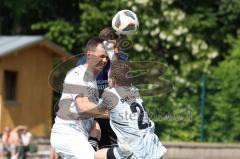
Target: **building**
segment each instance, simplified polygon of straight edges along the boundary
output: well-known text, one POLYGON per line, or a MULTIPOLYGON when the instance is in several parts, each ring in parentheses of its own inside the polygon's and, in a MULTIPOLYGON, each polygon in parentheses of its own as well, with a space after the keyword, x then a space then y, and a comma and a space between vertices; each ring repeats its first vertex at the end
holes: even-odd
POLYGON ((52 104, 53 92, 48 83, 48 77, 53 67, 54 60, 67 58, 68 56, 67 52, 62 49, 58 46, 40 36, 0 36, 0 132, 2 132, 5 126, 15 127, 15 126, 23 124, 29 126, 30 131, 36 136, 48 136, 50 131, 52 118, 52 104))

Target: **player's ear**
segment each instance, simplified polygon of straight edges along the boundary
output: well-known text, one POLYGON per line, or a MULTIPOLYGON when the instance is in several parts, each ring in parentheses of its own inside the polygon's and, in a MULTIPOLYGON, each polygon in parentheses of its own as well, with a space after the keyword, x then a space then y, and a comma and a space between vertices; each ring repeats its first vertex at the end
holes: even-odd
POLYGON ((89 59, 92 54, 92 52, 91 51, 87 51, 86 56, 87 56, 87 60, 89 60, 89 59))
POLYGON ((91 51, 87 51, 86 55, 87 53, 87 57, 88 56, 92 54, 92 52, 91 51))

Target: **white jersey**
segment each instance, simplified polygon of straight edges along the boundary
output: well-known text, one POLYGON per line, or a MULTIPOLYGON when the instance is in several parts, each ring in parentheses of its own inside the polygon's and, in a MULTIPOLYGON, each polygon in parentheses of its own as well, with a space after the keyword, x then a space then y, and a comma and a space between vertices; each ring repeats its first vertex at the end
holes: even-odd
POLYGON ((70 127, 80 131, 87 137, 88 137, 92 125, 93 119, 94 118, 86 119, 81 118, 80 112, 75 100, 77 96, 88 96, 90 101, 96 103, 97 105, 99 96, 97 87, 96 80, 92 73, 88 71, 86 67, 83 65, 79 65, 68 72, 66 76, 64 81, 63 90, 61 98, 59 102, 59 111, 57 112, 57 116, 52 131, 60 131, 58 130, 65 131, 63 130, 70 131, 66 128, 64 129, 60 129, 60 127, 70 127))
POLYGON ((162 145, 158 138, 154 133, 154 124, 149 118, 143 103, 143 101, 139 95, 138 90, 134 87, 130 87, 126 88, 122 87, 116 87, 118 88, 106 89, 103 94, 102 97, 103 102, 99 106, 99 110, 108 110, 110 115, 110 124, 113 130, 117 136, 119 148, 114 148, 114 154, 117 159, 123 158, 152 159, 159 159, 166 152, 166 148, 162 145))

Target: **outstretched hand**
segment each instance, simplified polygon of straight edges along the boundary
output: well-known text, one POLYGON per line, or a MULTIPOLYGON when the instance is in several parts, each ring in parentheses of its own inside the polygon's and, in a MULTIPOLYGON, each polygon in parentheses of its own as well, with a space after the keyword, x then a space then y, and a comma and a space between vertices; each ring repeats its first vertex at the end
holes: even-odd
POLYGON ((112 60, 114 56, 116 56, 114 51, 115 47, 114 49, 114 43, 113 43, 109 41, 104 41, 103 44, 105 50, 111 62, 111 60, 112 60))

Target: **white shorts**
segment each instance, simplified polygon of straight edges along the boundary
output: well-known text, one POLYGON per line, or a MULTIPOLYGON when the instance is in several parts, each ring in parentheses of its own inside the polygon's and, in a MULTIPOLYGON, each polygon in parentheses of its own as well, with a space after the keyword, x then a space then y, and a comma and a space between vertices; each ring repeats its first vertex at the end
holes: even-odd
POLYGON ((109 156, 115 156, 113 157, 108 157, 111 158, 120 159, 124 158, 133 159, 160 159, 164 154, 167 150, 162 144, 158 138, 154 133, 147 133, 144 138, 140 143, 143 142, 143 145, 128 145, 128 147, 132 147, 129 150, 118 147, 113 148, 108 152, 109 156), (137 148, 137 146, 140 146, 140 148, 137 148), (142 148, 142 149, 140 152, 139 150, 142 148))
POLYGON ((61 126, 61 129, 57 130, 55 130, 59 128, 55 126, 52 130, 50 142, 51 142, 51 146, 55 149, 56 153, 60 155, 63 159, 94 159, 95 150, 94 152, 94 150, 88 141, 88 137, 84 135, 83 134, 83 133, 73 128, 61 126))

